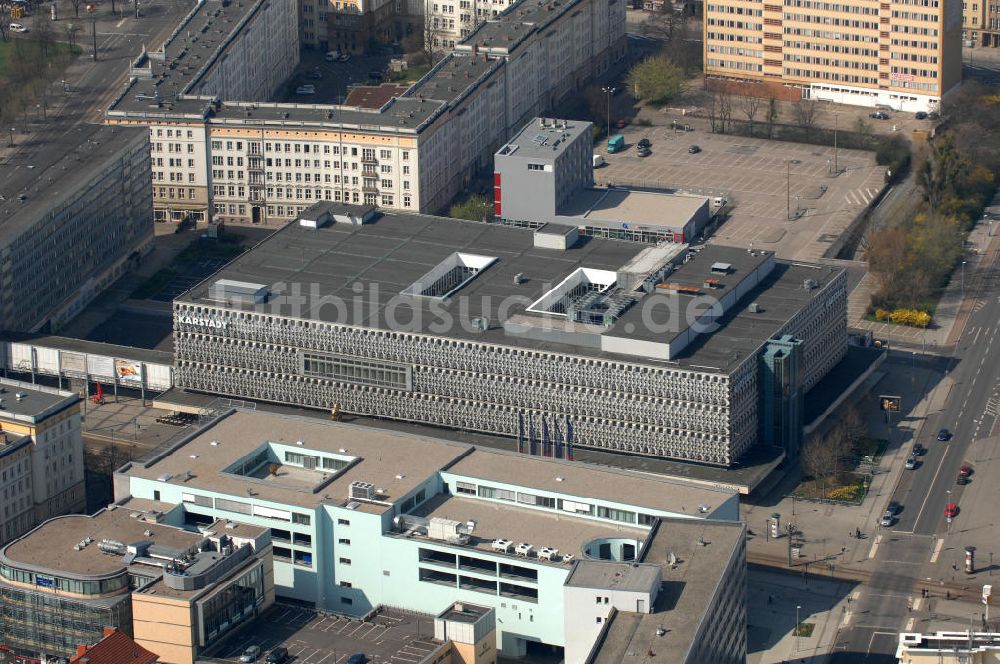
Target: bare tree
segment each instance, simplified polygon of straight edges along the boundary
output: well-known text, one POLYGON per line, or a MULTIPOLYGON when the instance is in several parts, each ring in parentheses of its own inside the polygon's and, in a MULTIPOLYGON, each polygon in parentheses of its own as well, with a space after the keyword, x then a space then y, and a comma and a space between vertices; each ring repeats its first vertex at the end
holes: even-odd
POLYGON ((711 132, 715 133, 719 131, 719 117, 720 95, 718 91, 713 90, 710 92, 709 101, 708 112, 710 123, 710 128, 711 132))
POLYGON ((666 43, 672 42, 679 31, 683 26, 686 20, 682 12, 675 11, 675 3, 671 0, 664 0, 661 8, 650 13, 642 27, 643 34, 666 43))
POLYGON ((797 125, 804 130, 807 142, 811 137, 812 133, 821 116, 822 112, 818 104, 812 100, 802 100, 795 104, 795 120, 797 125))
POLYGON ((864 416, 857 404, 851 403, 844 410, 841 418, 847 443, 852 452, 857 453, 859 449, 859 446, 867 433, 867 425, 865 421, 864 416))
POLYGON ((839 426, 825 436, 817 433, 810 438, 803 447, 800 456, 800 463, 804 472, 820 485, 823 499, 825 498, 828 479, 839 472, 843 455, 840 442, 842 438, 842 431, 838 431, 839 426))
POLYGON ((766 111, 767 133, 768 139, 773 138, 774 126, 779 117, 779 110, 777 101, 774 97, 770 97, 768 101, 768 106, 766 111))
POLYGON ((69 0, 74 11, 75 18, 79 18, 79 14, 80 8, 83 3, 83 0, 69 0))
POLYGON ((732 97, 728 92, 725 92, 719 96, 719 114, 721 129, 721 133, 725 133, 732 128, 731 123, 733 110, 732 97))
POLYGON ((750 95, 744 95, 740 97, 740 109, 747 118, 748 126, 748 132, 750 136, 754 136, 754 123, 762 102, 761 98, 750 95))

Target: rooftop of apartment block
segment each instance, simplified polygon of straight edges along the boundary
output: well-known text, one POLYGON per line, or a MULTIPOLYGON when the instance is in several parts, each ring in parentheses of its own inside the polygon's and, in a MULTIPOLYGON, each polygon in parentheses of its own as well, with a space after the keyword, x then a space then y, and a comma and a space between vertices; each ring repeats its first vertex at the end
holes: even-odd
MULTIPOLYGON (((317 321, 392 331, 401 330, 447 338, 620 360, 622 355, 601 350, 600 343, 580 342, 606 335, 625 340, 624 353, 634 340, 661 345, 686 332, 706 297, 723 297, 766 260, 774 259, 769 253, 714 245, 707 246, 667 277, 669 282, 689 285, 671 304, 634 291, 621 294, 632 302, 616 320, 606 327, 578 324, 534 308, 552 288, 584 270, 599 271, 613 282, 615 273, 632 262, 648 245, 585 236, 565 251, 535 246, 532 230, 415 214, 381 213, 363 225, 336 223, 312 229, 295 223, 287 225, 176 300, 317 321), (212 298, 212 286, 220 279, 277 288, 279 284, 298 284, 314 289, 321 298, 286 299, 276 290, 263 305, 212 298), (434 290, 453 262, 468 278, 447 292, 434 290), (549 334, 547 328, 573 333, 567 337, 549 334), (713 272, 716 263, 728 266, 724 275, 713 272), (439 314, 447 311, 451 323, 444 327, 439 314), (712 271, 711 288, 705 286, 705 276, 712 271), (359 297, 357 284, 367 286, 359 297), (351 306, 332 306, 334 300, 351 306)), ((843 270, 775 260, 775 268, 716 321, 716 330, 699 335, 671 360, 652 360, 640 345, 626 357, 637 357, 637 361, 723 372, 735 368, 777 332, 843 270), (815 288, 802 288, 808 278, 815 288), (746 309, 750 303, 758 304, 752 313, 746 309)))
MULTIPOLYGON (((666 661, 684 661, 712 602, 719 591, 719 584, 734 557, 742 555, 739 551, 744 547, 745 524, 738 522, 682 519, 663 519, 640 554, 640 563, 659 566, 661 573, 660 591, 650 613, 618 612, 611 621, 595 648, 592 664, 616 664, 628 660, 643 662, 666 661), (645 653, 656 652, 656 659, 647 658, 645 653), (640 658, 631 657, 630 653, 644 653, 640 658)), ((744 592, 743 587, 734 587, 733 592, 744 592)), ((636 573, 644 573, 640 564, 636 573)))
POLYGON ((54 388, 6 379, 0 379, 0 423, 5 419, 27 423, 36 423, 75 405, 80 401, 80 397, 74 393, 54 388))
POLYGON ((522 0, 509 7, 498 16, 483 23, 457 47, 466 50, 486 49, 508 53, 531 34, 542 30, 550 23, 578 4, 578 0, 522 0))
POLYGON ((80 123, 64 132, 35 133, 27 143, 20 144, 18 133, 12 132, 12 140, 18 149, 15 156, 6 161, 0 175, 0 248, 12 242, 44 216, 46 211, 78 193, 83 185, 101 171, 103 167, 126 147, 131 139, 145 132, 137 129, 84 124, 80 123))

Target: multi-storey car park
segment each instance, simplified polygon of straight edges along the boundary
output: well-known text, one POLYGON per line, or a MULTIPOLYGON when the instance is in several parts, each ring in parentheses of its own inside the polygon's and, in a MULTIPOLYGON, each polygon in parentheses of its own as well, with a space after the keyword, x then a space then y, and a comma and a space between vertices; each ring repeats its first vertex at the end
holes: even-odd
POLYGON ((733 83, 751 83, 741 90, 760 97, 816 99, 865 106, 885 106, 898 111, 939 111, 941 98, 961 82, 961 42, 963 3, 956 0, 896 0, 880 2, 849 0, 839 3, 811 0, 790 0, 760 3, 747 0, 722 0, 704 5, 704 71, 707 78, 733 83))
POLYGON ((147 462, 127 465, 115 475, 116 499, 164 504, 162 522, 191 528, 225 519, 271 530, 276 595, 316 605, 320 609, 361 617, 382 606, 435 615, 456 603, 480 605, 496 612, 496 644, 505 656, 524 655, 532 642, 565 648, 567 662, 581 663, 599 649, 654 638, 657 624, 672 624, 671 636, 656 647, 678 662, 740 662, 745 655, 745 528, 738 520, 738 496, 733 492, 561 460, 491 450, 409 434, 307 418, 248 411, 228 411, 147 462))
POLYGON ((154 212, 157 219, 236 220, 263 223, 288 222, 316 201, 338 201, 412 211, 435 211, 444 207, 476 171, 488 167, 494 150, 516 129, 606 70, 625 53, 624 3, 601 0, 522 0, 482 26, 408 90, 377 108, 270 102, 269 98, 297 61, 294 0, 227 2, 201 0, 162 47, 141 55, 131 64, 129 85, 105 113, 108 123, 147 126, 152 147, 154 212), (258 79, 242 72, 258 71, 258 79))
POLYGON ((536 230, 410 214, 377 214, 374 209, 323 203, 174 301, 175 384, 189 390, 514 436, 568 419, 577 445, 612 451, 730 466, 757 444, 782 446, 789 455, 797 455, 802 398, 846 353, 846 273, 839 268, 782 261, 770 253, 709 245, 696 254, 680 244, 647 245, 596 238, 578 238, 574 228, 548 225, 536 230))
POLYGON ((22 331, 53 331, 63 325, 149 251, 153 239, 149 149, 143 132, 134 129, 79 125, 66 132, 43 134, 4 167, 0 182, 0 329, 22 331))

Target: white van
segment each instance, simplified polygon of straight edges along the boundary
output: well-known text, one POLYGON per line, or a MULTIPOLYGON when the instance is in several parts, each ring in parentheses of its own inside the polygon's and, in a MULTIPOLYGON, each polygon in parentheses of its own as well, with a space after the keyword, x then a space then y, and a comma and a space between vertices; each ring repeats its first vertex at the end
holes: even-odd
POLYGON ((724 197, 715 197, 712 201, 713 207, 718 210, 724 207, 728 204, 728 200, 724 197))
POLYGON ((592 156, 592 167, 596 169, 603 166, 607 163, 602 155, 596 154, 592 156))

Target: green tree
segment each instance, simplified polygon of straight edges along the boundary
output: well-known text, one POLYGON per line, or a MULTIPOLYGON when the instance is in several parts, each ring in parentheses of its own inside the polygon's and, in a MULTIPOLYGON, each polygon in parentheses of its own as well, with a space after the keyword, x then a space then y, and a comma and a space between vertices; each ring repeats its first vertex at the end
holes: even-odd
POLYGON ((686 86, 684 71, 668 59, 661 56, 647 58, 633 67, 628 74, 627 83, 634 96, 642 101, 654 104, 665 104, 683 92, 686 86))
POLYGON ((474 194, 464 201, 452 205, 449 212, 449 217, 477 221, 486 221, 492 218, 493 214, 493 204, 485 196, 478 194, 474 194))

